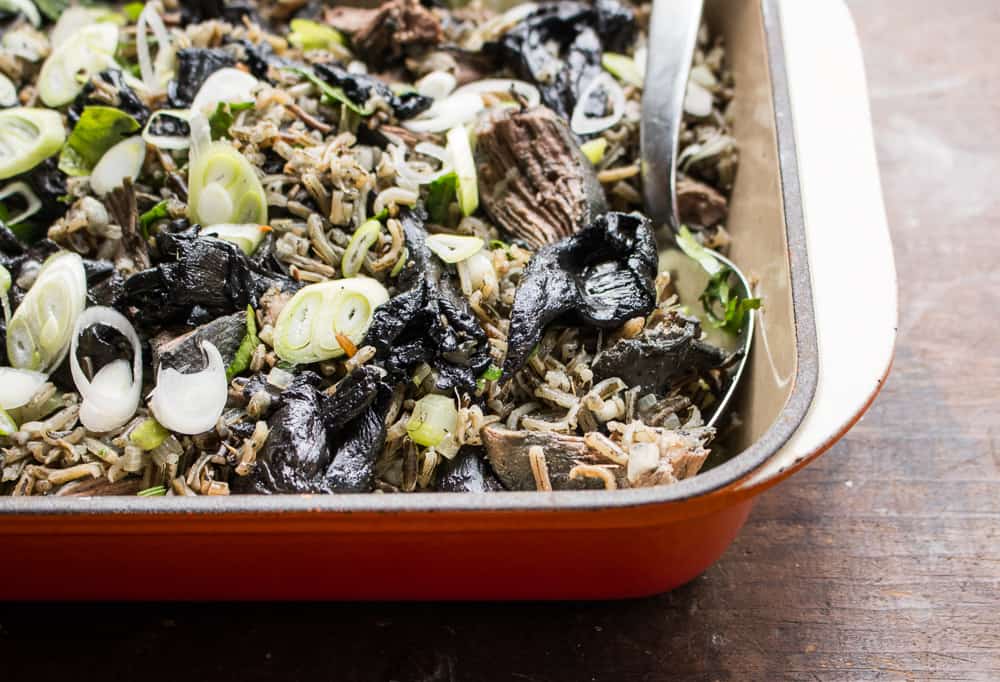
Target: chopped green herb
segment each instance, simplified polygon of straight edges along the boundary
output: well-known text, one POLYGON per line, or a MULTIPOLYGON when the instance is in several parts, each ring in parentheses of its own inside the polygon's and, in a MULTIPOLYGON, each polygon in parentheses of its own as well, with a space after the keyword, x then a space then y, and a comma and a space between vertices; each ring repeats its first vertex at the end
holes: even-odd
POLYGON ((133 23, 137 21, 144 8, 144 3, 140 2, 129 2, 122 7, 122 10, 128 20, 133 23))
POLYGON ((388 217, 389 213, 389 208, 384 208, 376 214, 372 216, 373 220, 383 221, 388 217))
POLYGON ((145 451, 152 450, 162 444, 165 439, 169 436, 169 432, 155 419, 151 417, 145 420, 133 429, 129 437, 132 443, 145 451))
POLYGON ((116 108, 104 106, 86 106, 81 114, 80 118, 66 142, 60 155, 58 168, 69 175, 76 176, 88 175, 103 155, 112 147, 139 129, 139 123, 131 116, 116 108))
POLYGON ((760 298, 741 298, 730 284, 730 279, 734 274, 730 268, 723 266, 719 272, 712 276, 700 299, 711 326, 722 329, 734 335, 740 333, 750 310, 760 309, 760 298))
POLYGON ((142 214, 139 218, 140 230, 145 237, 148 237, 148 231, 150 226, 156 221, 170 217, 167 206, 168 201, 164 200, 159 202, 148 211, 142 214))
POLYGON ((427 206, 432 222, 443 225, 448 223, 449 207, 456 198, 457 176, 455 172, 451 172, 437 178, 429 184, 427 202, 427 206))
POLYGON ((231 381, 236 376, 249 368, 250 362, 253 354, 260 342, 257 333, 255 313, 252 306, 248 306, 246 313, 246 334, 236 352, 232 361, 226 370, 227 381, 231 381))
POLYGON ((138 492, 137 496, 149 497, 156 496, 165 496, 167 492, 166 487, 162 485, 158 485, 138 492))
POLYGON ((760 308, 760 298, 741 298, 731 285, 730 280, 734 274, 732 270, 717 259, 702 245, 698 242, 686 227, 682 226, 677 236, 677 243, 684 253, 699 263, 710 276, 709 282, 699 299, 705 311, 708 324, 732 334, 740 334, 749 311, 760 308))
POLYGON ((209 117, 209 122, 212 141, 228 137, 230 129, 234 122, 236 113, 253 108, 254 102, 243 102, 235 103, 219 102, 214 113, 209 117))
POLYGON ((487 369, 482 375, 486 380, 493 381, 500 379, 502 375, 502 371, 501 368, 491 364, 487 369))

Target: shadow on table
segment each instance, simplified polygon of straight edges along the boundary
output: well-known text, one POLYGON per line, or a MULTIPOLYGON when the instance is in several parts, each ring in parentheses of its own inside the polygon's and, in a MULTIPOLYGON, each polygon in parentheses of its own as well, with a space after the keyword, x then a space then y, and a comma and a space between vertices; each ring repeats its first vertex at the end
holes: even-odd
POLYGON ((715 635, 693 628, 703 587, 697 581, 669 594, 641 600, 593 603, 456 604, 440 603, 386 604, 14 604, 0 606, 0 658, 10 680, 55 679, 72 671, 74 680, 92 679, 87 674, 106 680, 238 680, 242 682, 269 679, 308 680, 606 680, 659 679, 667 670, 698 672, 715 635))

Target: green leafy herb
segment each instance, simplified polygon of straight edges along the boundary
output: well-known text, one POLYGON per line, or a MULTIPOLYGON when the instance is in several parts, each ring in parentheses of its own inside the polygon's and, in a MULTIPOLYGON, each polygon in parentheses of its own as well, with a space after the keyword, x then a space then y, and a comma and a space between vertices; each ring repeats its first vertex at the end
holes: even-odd
POLYGON ((307 79, 320 90, 322 103, 333 106, 340 104, 352 111, 364 117, 370 116, 375 111, 373 106, 360 106, 347 97, 342 88, 331 86, 320 78, 310 69, 298 67, 288 67, 288 70, 292 71, 307 79))
POLYGON ((212 141, 228 137, 229 131, 234 122, 236 113, 252 108, 255 104, 252 102, 243 102, 235 103, 219 102, 214 113, 209 117, 209 122, 212 141))
POLYGON ((730 268, 723 266, 721 270, 712 276, 700 298, 709 322, 714 327, 722 329, 734 335, 740 333, 750 310, 760 309, 760 298, 741 298, 730 284, 730 279, 734 274, 730 268))
POLYGON ((384 208, 376 214, 372 216, 373 220, 383 221, 388 217, 389 213, 389 208, 384 208))
POLYGON ((246 313, 246 334, 236 352, 233 360, 226 369, 227 381, 231 381, 235 376, 246 370, 249 366, 253 354, 260 342, 257 333, 255 313, 252 306, 248 306, 246 313))
POLYGON ((88 175, 106 151, 140 128, 139 123, 131 116, 116 108, 103 106, 86 106, 81 114, 80 118, 66 142, 60 155, 58 168, 67 174, 75 176, 88 175))
POLYGON ((734 275, 732 269, 722 263, 702 245, 698 243, 687 228, 682 226, 677 237, 677 242, 684 253, 699 263, 710 276, 709 282, 699 299, 704 309, 708 323, 714 327, 735 335, 740 333, 750 310, 760 309, 760 298, 742 298, 731 284, 731 279, 734 275))
POLYGON ((437 178, 429 184, 429 191, 427 201, 427 206, 432 222, 439 224, 446 225, 449 217, 449 206, 456 199, 457 177, 456 173, 451 172, 437 178))
POLYGON ((69 6, 69 0, 33 0, 35 4, 44 16, 55 22, 69 6))
POLYGON ((168 202, 165 200, 159 202, 139 217, 140 230, 144 236, 148 237, 149 227, 156 221, 170 217, 167 206, 168 202))
POLYGON ((149 417, 133 429, 129 437, 130 441, 143 450, 148 451, 160 446, 163 442, 170 434, 156 419, 149 417))
POLYGON ((128 2, 122 8, 122 10, 128 20, 133 23, 137 21, 144 8, 144 3, 140 2, 128 2))
POLYGON ((165 496, 167 492, 166 487, 162 485, 158 485, 138 492, 137 496, 149 497, 156 496, 165 496))

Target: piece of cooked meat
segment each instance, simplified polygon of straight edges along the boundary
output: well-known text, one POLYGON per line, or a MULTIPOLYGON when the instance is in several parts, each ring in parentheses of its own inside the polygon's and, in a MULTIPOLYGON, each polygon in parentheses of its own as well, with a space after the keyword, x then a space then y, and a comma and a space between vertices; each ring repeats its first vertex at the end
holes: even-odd
POLYGON ((326 14, 326 21, 341 30, 352 34, 352 41, 358 53, 364 55, 369 63, 379 68, 402 59, 410 47, 429 47, 441 43, 444 38, 442 27, 437 15, 417 0, 389 0, 373 10, 350 8, 335 8, 326 14))
POLYGON ((704 227, 712 227, 724 221, 728 214, 728 201, 723 195, 711 186, 688 177, 682 177, 677 179, 677 199, 679 216, 682 223, 704 227))
POLYGON ((571 235, 607 209, 605 196, 591 164, 581 152, 566 123, 545 106, 525 110, 506 109, 484 121, 477 130, 476 154, 481 203, 496 223, 534 248, 539 248, 571 235))

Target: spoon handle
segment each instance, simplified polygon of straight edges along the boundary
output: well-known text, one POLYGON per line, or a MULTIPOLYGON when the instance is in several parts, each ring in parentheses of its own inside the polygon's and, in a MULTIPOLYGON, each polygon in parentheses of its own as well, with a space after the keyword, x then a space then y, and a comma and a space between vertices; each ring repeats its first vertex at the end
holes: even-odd
POLYGON ((684 100, 703 9, 703 0, 653 0, 650 20, 649 43, 641 117, 641 161, 645 206, 650 217, 658 227, 668 226, 674 234, 680 229, 676 192, 676 160, 683 117, 684 100))

